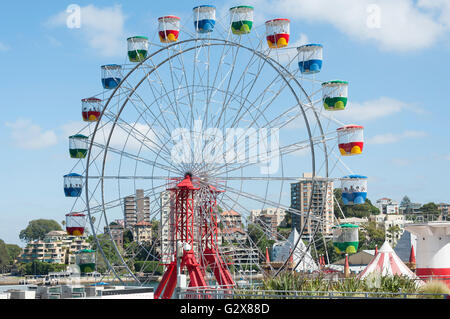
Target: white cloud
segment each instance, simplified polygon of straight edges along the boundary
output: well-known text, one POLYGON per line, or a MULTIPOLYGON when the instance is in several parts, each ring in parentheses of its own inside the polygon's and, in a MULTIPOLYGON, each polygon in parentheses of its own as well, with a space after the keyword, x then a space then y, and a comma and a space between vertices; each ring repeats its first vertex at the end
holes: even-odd
POLYGON ((340 120, 343 120, 347 122, 357 122, 374 120, 396 114, 402 112, 410 111, 417 113, 424 113, 421 109, 416 106, 388 97, 381 97, 377 99, 366 101, 362 103, 349 102, 345 112, 336 112, 335 117, 340 120))
POLYGON ((367 141, 368 144, 390 144, 398 142, 405 139, 417 138, 421 138, 426 136, 429 135, 425 132, 421 131, 406 131, 403 133, 396 134, 392 133, 388 133, 374 136, 367 141))
POLYGON ((375 41, 382 50, 404 52, 426 48, 436 43, 439 38, 450 31, 450 6, 448 0, 422 0, 417 3, 412 0, 345 0, 341 1, 327 0, 249 0, 260 10, 265 10, 266 17, 282 16, 297 20, 301 20, 316 23, 330 24, 343 33, 355 39, 363 41, 375 41), (374 16, 373 5, 376 5, 380 13, 379 18, 380 28, 368 27, 374 16))
MULTIPOLYGON (((120 5, 112 6, 114 7, 98 8, 92 4, 81 8, 81 29, 69 29, 73 32, 81 32, 82 37, 87 41, 88 45, 102 56, 111 57, 123 55, 125 45, 124 42, 125 35, 124 28, 125 16, 120 5)), ((67 27, 67 20, 70 14, 64 11, 52 17, 47 21, 47 25, 54 27, 67 27)))
MULTIPOLYGON (((298 54, 297 50, 293 49, 289 49, 291 50, 271 50, 269 56, 276 60, 277 61, 282 64, 285 64, 290 62, 294 64, 297 64, 297 59, 294 58, 296 58, 298 54)), ((303 33, 301 33, 299 38, 297 41, 291 42, 289 46, 293 48, 296 48, 302 45, 308 44, 309 40, 307 35, 303 33)))
MULTIPOLYGON (((155 132, 151 129, 149 125, 141 123, 129 123, 127 124, 116 125, 110 143, 110 147, 120 150, 122 150, 126 144, 125 151, 140 151, 143 141, 143 137, 145 137, 145 145, 151 148, 155 148, 159 141, 156 137, 155 132)), ((74 134, 82 134, 87 136, 91 135, 90 131, 95 127, 88 127, 85 122, 71 122, 64 125, 60 128, 61 132, 61 136, 65 139, 74 134)), ((99 131, 96 135, 96 142, 100 144, 105 145, 110 133, 112 126, 111 122, 99 126, 99 131)), ((148 151, 147 147, 143 146, 141 151, 148 151)))
POLYGON ((57 136, 55 132, 51 130, 44 131, 40 126, 33 124, 31 120, 25 119, 20 119, 13 123, 6 123, 6 126, 11 129, 11 134, 12 140, 14 144, 17 148, 28 150, 34 150, 47 148, 57 144, 58 140, 57 136))

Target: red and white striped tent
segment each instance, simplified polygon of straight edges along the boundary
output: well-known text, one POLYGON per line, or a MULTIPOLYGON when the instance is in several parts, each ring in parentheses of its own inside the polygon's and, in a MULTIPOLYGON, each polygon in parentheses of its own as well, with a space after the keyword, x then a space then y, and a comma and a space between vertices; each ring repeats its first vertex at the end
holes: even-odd
POLYGON ((376 272, 383 276, 395 276, 393 275, 405 276, 412 279, 419 279, 401 260, 394 251, 387 241, 383 245, 378 251, 374 258, 367 266, 359 275, 359 279, 365 279, 368 275, 376 272))

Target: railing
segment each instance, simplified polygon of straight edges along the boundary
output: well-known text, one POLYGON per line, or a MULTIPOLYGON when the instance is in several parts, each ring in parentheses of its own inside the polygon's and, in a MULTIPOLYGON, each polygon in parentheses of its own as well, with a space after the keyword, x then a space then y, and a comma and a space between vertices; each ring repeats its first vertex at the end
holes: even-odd
POLYGON ((178 295, 179 299, 450 299, 450 295, 446 294, 432 294, 428 293, 424 294, 414 293, 406 293, 368 292, 347 292, 325 291, 287 291, 265 290, 243 290, 236 289, 232 290, 220 287, 215 288, 210 287, 208 288, 190 288, 180 290, 178 295))
POLYGON ((429 214, 408 214, 403 216, 405 216, 405 221, 411 221, 415 223, 437 222, 441 221, 444 222, 450 222, 450 215, 429 214))

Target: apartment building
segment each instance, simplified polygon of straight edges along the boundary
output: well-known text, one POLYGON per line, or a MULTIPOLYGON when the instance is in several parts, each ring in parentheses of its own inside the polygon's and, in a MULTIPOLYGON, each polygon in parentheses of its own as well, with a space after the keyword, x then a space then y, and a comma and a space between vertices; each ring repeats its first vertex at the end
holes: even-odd
POLYGON ((291 184, 291 207, 297 211, 292 214, 292 223, 294 228, 300 233, 305 225, 305 232, 302 234, 307 237, 313 233, 316 228, 326 237, 331 237, 334 224, 333 186, 333 182, 326 178, 316 177, 313 179, 312 173, 305 173, 299 181, 291 184), (310 216, 313 218, 306 217, 311 206, 310 216))
POLYGON ((143 221, 149 223, 150 221, 150 198, 145 196, 144 190, 138 189, 135 196, 129 196, 124 198, 124 211, 125 229, 131 229, 138 223, 143 221))
POLYGON ((86 249, 91 249, 91 245, 86 241, 86 237, 82 237, 68 236, 66 232, 62 231, 52 231, 47 234, 43 240, 33 241, 28 243, 19 259, 20 262, 29 262, 38 261, 47 263, 62 264, 75 264, 75 256, 78 251, 86 249))
POLYGON ((275 208, 271 208, 261 209, 251 210, 250 215, 250 222, 255 223, 259 217, 259 216, 264 215, 266 215, 275 216, 276 220, 277 227, 286 227, 283 223, 287 214, 286 210, 284 209, 279 208, 275 208))
POLYGON ((382 198, 378 200, 377 199, 375 206, 380 210, 381 214, 388 215, 395 214, 399 214, 399 203, 388 198, 382 198))
POLYGON ((233 210, 229 210, 231 211, 225 211, 220 214, 221 221, 224 227, 231 228, 236 228, 241 229, 242 227, 242 215, 237 212, 233 210))

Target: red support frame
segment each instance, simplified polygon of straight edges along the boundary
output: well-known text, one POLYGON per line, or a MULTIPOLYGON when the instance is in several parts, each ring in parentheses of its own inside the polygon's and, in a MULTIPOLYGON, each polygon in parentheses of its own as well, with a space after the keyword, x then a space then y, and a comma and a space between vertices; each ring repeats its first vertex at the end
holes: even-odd
POLYGON ((155 293, 155 299, 171 299, 175 290, 177 284, 178 270, 176 246, 179 242, 183 243, 183 255, 180 262, 180 271, 186 268, 189 275, 190 281, 189 287, 207 287, 205 278, 206 268, 209 266, 213 272, 219 285, 230 287, 235 284, 230 273, 220 254, 218 244, 218 229, 217 216, 215 210, 217 206, 217 196, 220 192, 213 187, 209 185, 210 200, 204 206, 199 208, 198 215, 196 216, 195 201, 195 194, 200 188, 194 186, 192 176, 187 174, 184 179, 175 187, 167 189, 174 195, 174 211, 173 222, 171 225, 171 235, 175 259, 169 264, 155 293), (202 235, 196 240, 195 235, 196 225, 194 225, 197 217, 199 222, 197 231, 202 235), (200 260, 199 264, 194 251, 196 247, 200 260))

